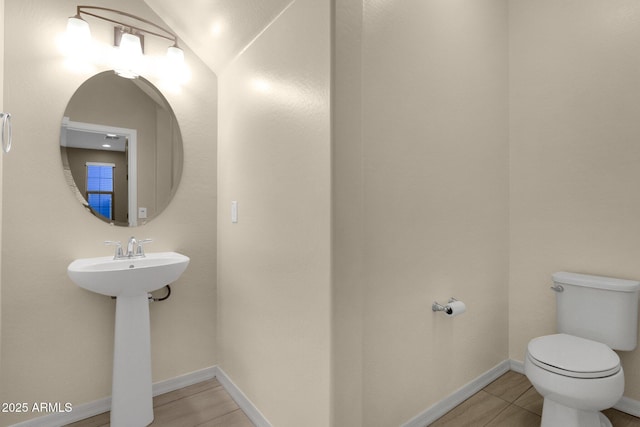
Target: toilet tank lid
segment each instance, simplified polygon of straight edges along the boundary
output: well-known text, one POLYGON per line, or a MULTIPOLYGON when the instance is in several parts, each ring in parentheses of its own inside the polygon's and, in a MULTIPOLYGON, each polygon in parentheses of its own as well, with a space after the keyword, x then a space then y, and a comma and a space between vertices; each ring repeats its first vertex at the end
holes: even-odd
POLYGON ((598 276, 566 272, 557 272, 552 275, 554 283, 565 284, 588 287, 623 292, 636 292, 640 287, 640 283, 639 281, 598 276))

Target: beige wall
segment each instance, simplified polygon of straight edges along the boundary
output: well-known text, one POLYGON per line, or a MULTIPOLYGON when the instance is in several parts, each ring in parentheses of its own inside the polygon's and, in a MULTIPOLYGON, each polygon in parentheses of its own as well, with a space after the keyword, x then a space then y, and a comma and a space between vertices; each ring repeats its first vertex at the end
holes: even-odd
MULTIPOLYGON (((0 82, 4 82, 4 23, 5 11, 4 0, 0 0, 0 82)), ((2 245, 2 220, 3 192, 4 156, 0 154, 0 249, 2 245)), ((2 284, 2 257, 0 251, 0 367, 2 363, 2 284)), ((0 83, 0 111, 4 111, 4 85, 0 83)))
POLYGON ((332 88, 332 125, 333 135, 331 159, 332 181, 332 236, 331 258, 332 268, 332 389, 333 426, 363 426, 363 334, 364 330, 363 231, 364 205, 362 166, 363 145, 362 134, 362 92, 361 88, 362 66, 362 18, 363 0, 335 0, 334 5, 334 32, 332 88))
POLYGON ((300 34, 300 23, 311 24, 301 13, 310 8, 298 1, 220 77, 219 335, 221 365, 274 425, 294 425, 302 418, 315 425, 330 425, 316 414, 326 411, 318 397, 325 377, 300 404, 301 395, 318 377, 304 371, 312 367, 319 374, 325 353, 318 330, 329 313, 323 304, 311 305, 308 299, 317 289, 324 293, 322 258, 315 254, 318 288, 290 281, 308 263, 309 243, 323 237, 323 217, 304 215, 288 233, 283 227, 287 210, 279 199, 288 194, 288 207, 323 212, 327 202, 313 194, 299 194, 306 187, 314 192, 323 181, 314 175, 325 170, 332 171, 331 202, 331 426, 398 426, 507 358, 508 179, 507 96, 507 2, 413 2, 409 4, 366 2, 363 13, 361 2, 336 1, 332 109, 333 142, 330 165, 310 147, 301 152, 291 139, 289 118, 296 119, 294 130, 306 127, 310 139, 322 123, 322 118, 293 114, 277 92, 267 93, 268 101, 251 87, 253 77, 300 79, 300 67, 311 62, 308 36, 287 43, 274 37, 276 31, 300 34), (470 312, 453 320, 430 312, 433 299, 444 301, 452 295, 466 301, 470 312), (229 224, 230 201, 239 200, 240 223, 229 224), (299 59, 292 63, 273 51, 273 45, 299 59), (271 390, 287 393, 280 403, 274 401, 271 390), (296 414, 283 415, 284 408, 295 408, 296 414), (311 343, 299 334, 317 335, 311 343), (271 61, 288 66, 284 70, 272 65, 271 61))
MULTIPOLYGON (((536 336, 555 332, 555 295, 549 290, 550 274, 562 270, 640 279, 640 194, 637 189, 640 178, 640 54, 640 3, 634 0, 580 0, 568 1, 546 0, 535 1, 511 0, 510 5, 510 122, 511 242, 509 324, 510 357, 522 361, 528 340, 536 336)), ((640 350, 622 354, 626 383, 625 396, 640 400, 640 350)))
POLYGON ((508 165, 507 102, 507 1, 485 0, 456 0, 387 2, 373 0, 365 2, 362 69, 364 215, 364 410, 363 425, 369 427, 399 425, 507 358, 508 165), (431 312, 432 301, 446 302, 452 296, 467 303, 468 312, 453 319, 431 312))
POLYGON ((219 238, 218 333, 221 367, 275 427, 298 427, 302 419, 307 427, 327 427, 330 422, 330 152, 329 104, 330 60, 330 13, 328 1, 297 0, 220 74, 219 183, 219 238), (230 220, 231 200, 239 203, 239 222, 233 225, 230 220))
MULTIPOLYGON (((77 202, 65 182, 59 150, 59 127, 68 101, 76 89, 91 73, 72 73, 65 66, 56 46, 56 36, 65 29, 67 17, 74 13, 77 3, 70 1, 7 0, 6 4, 4 89, 4 107, 14 115, 14 149, 4 160, 2 290, 2 356, 0 368, 0 402, 70 402, 77 405, 110 395, 113 346, 114 303, 111 299, 78 288, 67 278, 66 267, 75 258, 112 254, 113 249, 102 245, 103 240, 125 240, 131 235, 154 238, 148 251, 176 250, 191 257, 191 265, 173 288, 173 294, 167 302, 151 304, 152 361, 154 382, 170 378, 216 364, 216 186, 217 78, 190 51, 184 52, 194 77, 179 93, 165 93, 177 116, 184 140, 184 173, 173 203, 158 217, 145 226, 132 229, 110 226, 92 217, 77 202)), ((151 19, 157 19, 141 1, 98 1, 96 5, 118 8, 151 19)), ((0 425, 12 424, 25 418, 0 413, 0 425)), ((99 28, 98 20, 91 22, 92 30, 99 28)), ((147 47, 153 50, 153 41, 147 40, 147 47)))

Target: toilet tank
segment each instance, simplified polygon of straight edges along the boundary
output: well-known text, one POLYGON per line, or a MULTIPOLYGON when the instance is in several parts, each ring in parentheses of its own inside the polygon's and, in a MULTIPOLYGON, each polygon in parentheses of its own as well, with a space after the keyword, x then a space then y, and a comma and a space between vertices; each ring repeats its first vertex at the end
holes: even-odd
POLYGON ((637 344, 638 324, 638 297, 640 286, 640 282, 629 280, 565 272, 557 272, 552 275, 556 292, 557 326, 558 332, 574 335, 607 344, 610 348, 618 350, 634 350, 637 344))

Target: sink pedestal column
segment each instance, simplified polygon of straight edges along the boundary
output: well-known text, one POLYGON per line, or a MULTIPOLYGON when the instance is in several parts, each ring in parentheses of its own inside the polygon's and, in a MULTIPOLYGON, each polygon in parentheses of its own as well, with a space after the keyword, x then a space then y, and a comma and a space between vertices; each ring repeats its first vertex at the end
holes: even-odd
POLYGON ((116 302, 115 333, 112 393, 111 416, 111 427, 143 427, 149 425, 153 420, 152 384, 151 365, 149 306, 147 293, 137 296, 118 296, 116 302))

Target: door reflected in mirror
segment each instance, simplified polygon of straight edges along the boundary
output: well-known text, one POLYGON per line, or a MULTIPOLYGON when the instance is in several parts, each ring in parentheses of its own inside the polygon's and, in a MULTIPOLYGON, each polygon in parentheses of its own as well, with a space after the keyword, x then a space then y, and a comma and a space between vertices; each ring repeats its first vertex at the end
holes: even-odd
POLYGON ((98 219, 118 226, 133 226, 142 225, 162 212, 170 202, 178 186, 182 174, 183 154, 182 140, 175 116, 168 102, 156 87, 142 77, 134 80, 121 78, 110 70, 91 77, 78 88, 67 105, 62 122, 60 141, 62 164, 67 184, 80 204, 98 219))

